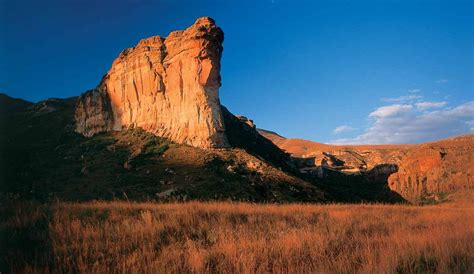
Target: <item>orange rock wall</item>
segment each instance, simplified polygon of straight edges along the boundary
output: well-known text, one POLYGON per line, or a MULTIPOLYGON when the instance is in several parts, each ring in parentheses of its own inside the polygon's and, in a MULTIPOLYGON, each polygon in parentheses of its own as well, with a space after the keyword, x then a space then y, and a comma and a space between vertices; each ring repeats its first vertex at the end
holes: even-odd
POLYGON ((404 198, 411 201, 416 201, 425 197, 469 189, 474 189, 474 135, 466 135, 418 145, 351 145, 344 146, 330 145, 298 139, 287 139, 267 131, 260 131, 265 137, 271 140, 282 149, 298 157, 314 158, 316 166, 320 166, 324 163, 330 167, 335 168, 324 154, 329 154, 344 162, 345 166, 341 171, 349 173, 363 171, 368 171, 385 164, 396 165, 399 170, 388 176, 388 185, 390 189, 400 194, 404 198))
POLYGON ((399 168, 398 172, 391 175, 388 180, 389 187, 400 194, 408 200, 416 200, 423 197, 435 194, 446 193, 464 189, 472 189, 474 186, 474 135, 463 136, 420 145, 415 147, 406 154, 398 163, 399 168))
POLYGON ((76 109, 76 131, 86 136, 91 136, 99 132, 134 127, 140 127, 159 136, 166 137, 176 142, 203 148, 220 147, 228 147, 219 99, 218 90, 221 84, 220 77, 220 61, 222 52, 223 32, 215 24, 211 18, 205 17, 199 19, 186 30, 171 32, 167 38, 156 36, 141 40, 135 47, 123 51, 113 63, 111 68, 96 89, 81 96, 76 109), (106 107, 99 108, 98 98, 105 102, 106 107))

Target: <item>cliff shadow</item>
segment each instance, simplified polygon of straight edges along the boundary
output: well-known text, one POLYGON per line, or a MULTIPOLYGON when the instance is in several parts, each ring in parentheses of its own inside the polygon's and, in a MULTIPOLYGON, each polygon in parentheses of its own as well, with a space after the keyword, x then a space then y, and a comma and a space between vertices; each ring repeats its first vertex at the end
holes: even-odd
POLYGON ((390 175, 398 171, 398 166, 394 164, 381 164, 376 166, 371 169, 355 173, 346 173, 338 169, 320 165, 315 165, 313 157, 304 158, 292 157, 293 162, 298 168, 305 179, 313 182, 320 188, 333 196, 337 202, 358 203, 373 203, 373 202, 394 204, 395 203, 409 203, 400 194, 390 189, 388 183, 388 179, 390 175))

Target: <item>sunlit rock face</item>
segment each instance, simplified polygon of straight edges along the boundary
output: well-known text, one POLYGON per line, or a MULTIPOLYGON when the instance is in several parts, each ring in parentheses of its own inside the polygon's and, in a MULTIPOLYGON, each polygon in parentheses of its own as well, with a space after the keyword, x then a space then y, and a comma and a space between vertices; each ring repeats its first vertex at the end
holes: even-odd
POLYGON ((426 196, 435 195, 473 188, 474 174, 474 155, 472 152, 474 149, 474 135, 466 135, 420 145, 416 146, 398 161, 399 171, 390 176, 388 182, 391 189, 399 193, 408 200, 416 200, 426 196))
POLYGON ((168 138, 176 142, 203 148, 227 147, 228 143, 225 131, 218 91, 221 84, 220 73, 220 63, 224 34, 211 18, 205 17, 196 20, 194 24, 185 30, 171 32, 167 38, 156 36, 141 40, 135 47, 124 50, 113 63, 111 68, 96 89, 83 94, 78 101, 75 114, 76 124, 76 131, 86 136, 91 136, 99 132, 124 129, 130 127, 139 127, 156 135, 168 138))
POLYGON ((365 174, 372 179, 387 181, 388 187, 408 201, 417 202, 425 200, 436 199, 454 192, 474 189, 474 134, 455 137, 428 143, 407 145, 330 145, 299 139, 287 139, 273 132, 259 129, 260 134, 272 141, 283 150, 292 154, 295 158, 297 165, 303 173, 313 173, 320 177, 324 177, 324 170, 329 169, 348 174, 365 174))

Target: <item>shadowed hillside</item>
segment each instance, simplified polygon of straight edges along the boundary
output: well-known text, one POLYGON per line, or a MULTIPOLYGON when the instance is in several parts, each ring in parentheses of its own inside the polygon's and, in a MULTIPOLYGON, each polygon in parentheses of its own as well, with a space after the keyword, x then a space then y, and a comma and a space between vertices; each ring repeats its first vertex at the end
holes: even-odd
POLYGON ((335 173, 322 179, 300 173, 296 167, 294 160, 250 126, 223 108, 229 142, 234 148, 220 149, 203 149, 177 144, 138 129, 102 133, 86 138, 73 131, 75 98, 65 100, 51 99, 34 104, 12 99, 4 100, 12 103, 9 112, 0 113, 1 127, 1 192, 5 195, 30 199, 51 200, 55 199, 76 200, 109 199, 152 200, 228 200, 290 202, 354 202, 371 201, 398 202, 404 200, 388 189, 386 180, 369 181, 363 176, 351 176, 335 173))
POLYGON ((90 138, 86 138, 72 131, 73 123, 74 99, 66 100, 53 99, 34 104, 11 100, 22 105, 12 105, 8 113, 1 113, 1 191, 10 195, 18 195, 25 198, 48 199, 58 198, 72 200, 111 199, 115 198, 140 200, 157 199, 225 199, 259 201, 326 201, 332 198, 312 184, 282 171, 268 163, 265 159, 276 153, 271 150, 276 150, 280 158, 273 158, 275 163, 282 163, 286 155, 264 138, 253 142, 266 141, 267 153, 261 157, 252 155, 239 148, 220 150, 206 150, 177 144, 137 129, 118 132, 102 133, 90 138))

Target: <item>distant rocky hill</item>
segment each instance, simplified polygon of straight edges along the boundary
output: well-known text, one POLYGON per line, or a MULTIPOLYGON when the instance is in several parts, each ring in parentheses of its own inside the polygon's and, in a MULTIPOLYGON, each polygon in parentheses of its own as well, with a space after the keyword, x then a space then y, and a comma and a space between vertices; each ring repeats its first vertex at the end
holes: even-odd
POLYGON ((474 188, 473 178, 474 174, 474 135, 466 135, 433 142, 416 145, 331 145, 300 139, 287 139, 273 132, 258 129, 262 135, 271 140, 283 150, 291 154, 299 160, 299 169, 305 173, 314 173, 321 177, 329 170, 349 174, 369 174, 374 172, 388 176, 388 185, 394 191, 400 194, 406 199, 412 201, 417 201, 429 199, 440 200, 448 193, 456 191, 474 188))

